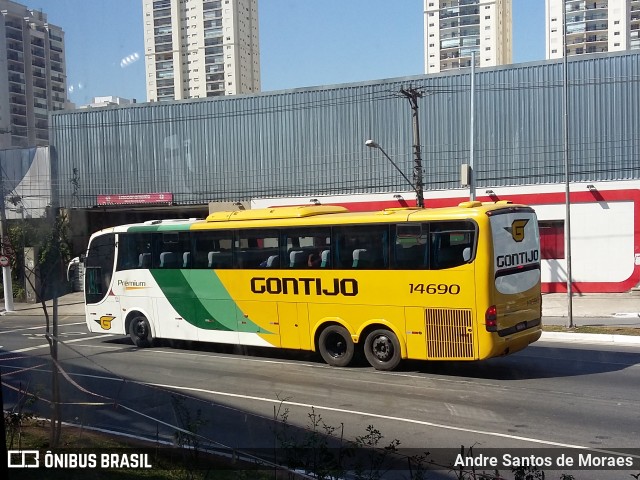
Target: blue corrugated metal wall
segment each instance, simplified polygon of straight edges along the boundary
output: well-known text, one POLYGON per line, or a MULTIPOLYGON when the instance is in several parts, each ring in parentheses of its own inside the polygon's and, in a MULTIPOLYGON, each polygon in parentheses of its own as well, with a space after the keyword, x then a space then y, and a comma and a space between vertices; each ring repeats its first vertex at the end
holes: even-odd
MULTIPOLYGON (((425 92, 419 103, 425 190, 459 187, 460 165, 469 161, 470 71, 464 70, 450 73, 266 93, 256 95, 51 113, 51 140, 59 154, 61 205, 83 207, 95 206, 97 194, 172 192, 176 203, 187 204, 246 199, 253 197, 383 192, 411 189, 378 150, 366 148, 364 142, 370 138, 379 143, 410 178, 413 166, 411 110, 409 103, 399 92, 402 87, 415 87, 425 92), (74 193, 72 182, 74 167, 78 173, 79 189, 74 193)), ((545 61, 476 71, 475 165, 479 187, 564 182, 563 133, 563 61, 545 61)), ((569 150, 573 182, 640 178, 640 53, 585 56, 568 60, 569 150)))

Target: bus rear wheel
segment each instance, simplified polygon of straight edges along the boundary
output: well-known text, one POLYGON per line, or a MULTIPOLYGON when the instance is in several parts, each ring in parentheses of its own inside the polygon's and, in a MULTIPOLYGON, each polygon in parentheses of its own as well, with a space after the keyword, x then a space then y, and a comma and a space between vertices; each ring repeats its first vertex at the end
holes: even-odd
POLYGON ((318 342, 318 349, 325 362, 331 366, 344 367, 350 364, 354 356, 355 347, 350 334, 347 329, 339 325, 330 325, 321 332, 318 342))
POLYGON ((397 367, 401 360, 401 351, 399 342, 395 334, 389 330, 385 329, 377 329, 367 335, 364 345, 364 350, 365 356, 370 365, 379 370, 389 371, 397 367))
POLYGON ((135 345, 142 348, 151 346, 153 339, 149 323, 144 315, 138 315, 132 319, 129 329, 131 339, 135 345))

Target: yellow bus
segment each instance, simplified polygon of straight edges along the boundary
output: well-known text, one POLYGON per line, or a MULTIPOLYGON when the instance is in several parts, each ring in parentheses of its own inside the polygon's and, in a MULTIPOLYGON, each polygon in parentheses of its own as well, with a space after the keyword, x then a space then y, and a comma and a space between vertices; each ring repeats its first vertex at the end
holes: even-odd
POLYGON ((480 360, 517 352, 541 336, 540 242, 535 211, 528 206, 502 201, 494 203, 465 202, 453 208, 397 208, 374 212, 350 212, 342 206, 299 206, 211 213, 206 219, 160 220, 105 229, 92 235, 85 258, 86 321, 90 332, 129 335, 136 346, 145 347, 160 338, 316 351, 331 366, 346 366, 361 352, 375 369, 392 370, 404 359, 433 360, 480 360))

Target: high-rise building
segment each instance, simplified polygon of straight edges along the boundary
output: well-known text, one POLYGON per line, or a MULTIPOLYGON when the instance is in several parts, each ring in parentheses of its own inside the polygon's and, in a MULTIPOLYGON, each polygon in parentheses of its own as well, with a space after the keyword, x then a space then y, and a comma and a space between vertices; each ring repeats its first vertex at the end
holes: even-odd
POLYGON ((475 52, 475 64, 480 67, 512 64, 512 0, 424 0, 425 73, 432 73, 471 66, 472 52, 475 52))
POLYGON ((562 58, 565 31, 563 27, 563 19, 566 23, 566 50, 568 56, 590 53, 619 51, 640 49, 640 0, 546 0, 546 59, 562 58))
POLYGON ((260 67, 257 0, 143 0, 143 8, 147 101, 163 101, 260 92, 260 67))
POLYGON ((48 110, 63 110, 67 103, 65 56, 64 51, 64 33, 61 28, 49 23, 46 14, 8 0, 0 0, 0 148, 48 145, 49 136, 48 125, 48 110))

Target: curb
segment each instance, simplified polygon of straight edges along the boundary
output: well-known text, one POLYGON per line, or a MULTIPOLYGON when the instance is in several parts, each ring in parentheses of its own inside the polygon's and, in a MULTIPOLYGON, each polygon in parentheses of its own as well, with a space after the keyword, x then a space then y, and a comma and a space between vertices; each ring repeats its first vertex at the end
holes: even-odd
POLYGON ((640 345, 640 336, 622 335, 597 334, 583 333, 544 332, 542 333, 541 340, 556 342, 594 343, 610 343, 620 345, 640 345))

